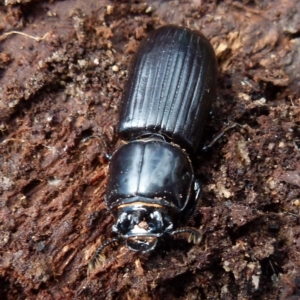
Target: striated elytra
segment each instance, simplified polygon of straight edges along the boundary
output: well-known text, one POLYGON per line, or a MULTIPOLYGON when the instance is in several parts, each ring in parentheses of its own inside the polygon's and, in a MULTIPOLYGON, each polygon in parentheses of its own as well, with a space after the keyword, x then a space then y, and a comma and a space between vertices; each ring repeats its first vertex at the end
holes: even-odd
POLYGON ((104 248, 113 243, 124 243, 130 250, 144 252, 152 251, 163 236, 189 233, 189 241, 196 243, 201 242, 201 235, 195 228, 183 227, 196 206, 200 192, 200 186, 194 175, 192 164, 189 157, 198 147, 206 120, 215 94, 217 75, 217 65, 214 51, 209 41, 200 33, 183 27, 168 25, 152 31, 140 45, 133 61, 123 96, 119 120, 119 135, 126 143, 114 152, 110 162, 105 202, 117 220, 111 230, 117 235, 100 246, 89 266, 93 268, 102 258, 101 254, 104 248))
POLYGON ((136 138, 145 133, 159 133, 166 136, 182 146, 191 150, 198 147, 205 122, 215 95, 217 67, 214 51, 209 41, 200 33, 186 28, 174 26, 164 26, 152 32, 141 44, 134 59, 123 98, 119 126, 120 136, 126 140, 136 138))

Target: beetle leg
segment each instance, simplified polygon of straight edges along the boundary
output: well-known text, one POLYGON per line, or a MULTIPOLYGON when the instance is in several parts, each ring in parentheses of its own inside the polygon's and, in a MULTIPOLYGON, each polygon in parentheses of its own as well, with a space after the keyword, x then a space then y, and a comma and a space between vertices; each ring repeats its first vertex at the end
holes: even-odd
POLYGON ((201 186, 200 180, 198 178, 194 178, 194 183, 192 189, 193 187, 193 193, 189 196, 193 198, 190 198, 188 199, 187 203, 189 203, 188 207, 187 205, 186 205, 183 210, 180 223, 183 223, 188 221, 195 213, 197 209, 200 205, 201 186))
POLYGON ((231 124, 226 127, 215 136, 213 137, 212 141, 209 142, 211 143, 206 144, 202 149, 203 152, 205 152, 210 149, 211 149, 214 144, 221 138, 223 137, 226 132, 236 127, 244 128, 246 126, 244 126, 240 124, 235 122, 236 123, 231 124))
POLYGON ((172 236, 185 233, 189 233, 188 241, 189 243, 193 242, 195 244, 200 244, 202 240, 202 234, 198 231, 195 229, 188 227, 183 227, 185 228, 180 228, 172 232, 171 233, 172 236))
MULTIPOLYGON (((113 132, 112 134, 112 138, 111 139, 113 140, 112 143, 107 135, 108 134, 94 134, 86 137, 82 139, 83 144, 84 143, 93 138, 96 138, 100 143, 103 149, 110 149, 113 147, 109 144, 114 143, 112 144, 116 143, 113 141, 116 139, 115 128, 112 128, 113 132)), ((111 160, 112 156, 112 155, 106 152, 104 155, 105 159, 109 162, 111 160)))
POLYGON ((108 246, 112 244, 118 244, 120 239, 119 237, 115 238, 114 238, 107 241, 98 248, 95 254, 92 259, 89 263, 88 268, 90 270, 94 269, 95 267, 101 264, 106 260, 104 254, 102 254, 103 250, 108 246))
POLYGON ((197 205, 200 200, 201 186, 200 180, 196 178, 194 182, 194 184, 195 198, 197 205))

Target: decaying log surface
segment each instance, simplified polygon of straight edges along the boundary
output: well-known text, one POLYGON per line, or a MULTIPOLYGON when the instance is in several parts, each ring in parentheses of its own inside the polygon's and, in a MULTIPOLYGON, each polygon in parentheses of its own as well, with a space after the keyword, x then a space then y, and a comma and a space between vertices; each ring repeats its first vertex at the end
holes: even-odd
POLYGON ((51 2, 6 0, 0 11, 0 261, 0 299, 296 299, 300 294, 300 229, 299 218, 300 196, 300 79, 300 1, 203 1, 197 0, 175 1, 77 1, 51 2), (203 183, 202 203, 190 222, 194 226, 201 227, 206 236, 201 246, 193 246, 179 240, 168 243, 152 253, 144 255, 132 253, 125 248, 110 249, 105 264, 87 276, 87 265, 96 248, 111 235, 112 216, 107 212, 103 198, 108 164, 104 156, 118 146, 116 131, 118 109, 131 58, 141 40, 153 29, 168 23, 187 26, 201 31, 211 40, 218 58, 220 72, 217 98, 205 134, 206 142, 229 124, 237 122, 241 125, 227 132, 208 154, 200 154, 196 169, 203 183))

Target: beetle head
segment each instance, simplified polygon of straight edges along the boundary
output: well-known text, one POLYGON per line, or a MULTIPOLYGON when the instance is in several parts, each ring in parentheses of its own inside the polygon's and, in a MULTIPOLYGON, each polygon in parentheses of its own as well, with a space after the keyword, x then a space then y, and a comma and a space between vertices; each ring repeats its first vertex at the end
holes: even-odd
POLYGON ((120 235, 121 237, 126 239, 126 245, 129 249, 133 251, 146 252, 153 250, 156 246, 159 237, 160 237, 165 233, 170 232, 173 228, 173 224, 166 213, 159 209, 146 207, 144 208, 142 207, 134 208, 130 207, 132 208, 119 211, 119 216, 117 221, 115 225, 113 225, 112 230, 120 235))

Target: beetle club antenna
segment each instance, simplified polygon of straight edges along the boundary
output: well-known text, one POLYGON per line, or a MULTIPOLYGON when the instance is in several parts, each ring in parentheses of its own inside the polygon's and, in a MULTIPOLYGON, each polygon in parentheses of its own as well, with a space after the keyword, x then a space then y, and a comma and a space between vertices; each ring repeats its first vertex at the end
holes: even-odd
POLYGON ((189 237, 188 238, 188 242, 190 243, 192 242, 197 245, 201 243, 203 237, 201 233, 194 229, 189 227, 183 227, 171 232, 170 234, 173 236, 178 235, 184 233, 190 233, 189 237))
POLYGON ((118 245, 120 240, 120 238, 118 237, 116 238, 114 238, 107 241, 98 248, 94 256, 90 262, 88 266, 89 271, 90 270, 92 270, 97 266, 101 264, 101 263, 105 261, 105 257, 102 253, 105 248, 112 244, 118 245))

